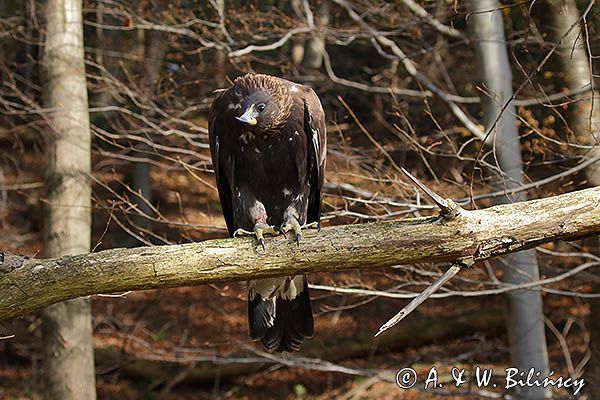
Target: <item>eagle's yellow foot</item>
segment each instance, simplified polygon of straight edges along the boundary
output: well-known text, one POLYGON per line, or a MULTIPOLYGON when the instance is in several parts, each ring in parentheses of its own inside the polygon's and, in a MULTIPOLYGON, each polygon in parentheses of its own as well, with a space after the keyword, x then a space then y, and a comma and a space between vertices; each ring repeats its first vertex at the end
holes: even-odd
POLYGON ((265 246, 264 235, 267 234, 275 236, 279 235, 280 232, 273 226, 267 224, 263 222, 257 222, 254 226, 253 231, 248 231, 241 228, 238 229, 234 232, 233 237, 244 236, 255 236, 262 247, 265 251, 265 246))
POLYGON ((316 229, 320 232, 321 226, 319 222, 314 222, 306 224, 301 226, 295 218, 289 216, 286 220, 282 226, 281 225, 280 231, 287 237, 286 233, 290 231, 294 231, 294 239, 298 246, 302 237, 301 232, 302 229, 316 229))

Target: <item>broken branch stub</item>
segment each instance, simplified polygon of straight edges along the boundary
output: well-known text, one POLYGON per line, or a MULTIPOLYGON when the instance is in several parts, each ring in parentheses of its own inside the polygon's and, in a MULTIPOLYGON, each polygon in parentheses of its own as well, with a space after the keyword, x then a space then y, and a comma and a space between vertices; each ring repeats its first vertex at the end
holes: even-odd
POLYGON ((441 211, 441 215, 445 220, 449 220, 453 219, 461 212, 462 208, 451 199, 445 199, 440 196, 432 190, 426 186, 415 177, 406 170, 405 168, 401 167, 402 172, 433 201, 436 205, 441 211))
POLYGON ((265 241, 266 251, 252 238, 219 239, 187 244, 111 250, 52 259, 27 259, 17 256, 14 263, 8 262, 10 255, 6 254, 0 268, 0 320, 14 318, 72 298, 97 294, 237 281, 320 272, 334 272, 358 268, 377 268, 402 264, 477 261, 526 249, 560 239, 569 240, 600 233, 600 186, 544 199, 500 205, 485 209, 463 210, 450 220, 429 217, 403 220, 327 227, 320 232, 306 231, 300 246, 280 235, 265 241))

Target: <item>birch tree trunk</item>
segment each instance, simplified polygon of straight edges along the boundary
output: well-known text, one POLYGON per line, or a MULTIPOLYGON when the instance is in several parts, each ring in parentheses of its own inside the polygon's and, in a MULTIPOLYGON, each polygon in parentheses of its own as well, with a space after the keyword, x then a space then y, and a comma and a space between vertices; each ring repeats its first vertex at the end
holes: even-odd
MULTIPOLYGON (((44 105, 53 111, 49 116, 50 129, 47 139, 47 209, 45 223, 45 252, 47 257, 89 252, 91 220, 90 148, 91 144, 83 44, 82 4, 80 0, 49 0, 46 4, 47 23, 44 62, 46 82, 44 105)), ((42 314, 42 322, 44 357, 45 398, 55 400, 92 400, 96 399, 90 299, 74 299, 48 307, 42 314)))
MULTIPOLYGON (((470 11, 474 13, 469 18, 469 22, 483 86, 488 93, 483 99, 486 132, 491 131, 487 144, 493 147, 497 165, 503 173, 499 178, 498 189, 510 189, 523 183, 523 171, 519 137, 516 122, 516 112, 514 104, 504 105, 513 96, 512 83, 512 76, 505 39, 502 14, 497 0, 470 0, 470 11)), ((545 377, 549 370, 542 299, 539 289, 511 292, 508 296, 508 306, 507 323, 513 366, 525 371, 534 368, 545 377)), ((504 258, 503 281, 516 284, 539 280, 539 272, 534 249, 508 255, 504 258)), ((542 399, 551 397, 551 391, 545 387, 522 388, 519 397, 525 399, 542 399)), ((519 192, 510 198, 506 196, 503 201, 524 201, 526 196, 524 192, 519 192)))
MULTIPOLYGON (((564 74, 565 82, 570 90, 577 90, 591 85, 590 58, 585 47, 585 37, 579 28, 580 20, 580 13, 574 0, 544 0, 539 2, 533 10, 538 20, 537 25, 547 40, 560 45, 556 53, 564 74)), ((600 156, 600 98, 594 98, 595 92, 579 95, 579 101, 569 105, 569 120, 570 126, 580 142, 596 146, 585 155, 592 157, 600 156)), ((600 299, 590 299, 591 313, 589 328, 592 336, 590 344, 592 355, 585 375, 587 386, 587 391, 593 399, 600 398, 600 318, 600 299)), ((590 186, 600 186, 600 163, 596 163, 587 168, 586 175, 590 186)), ((591 244, 597 252, 600 245, 596 237, 591 244)), ((600 289, 596 284, 596 291, 600 289)))

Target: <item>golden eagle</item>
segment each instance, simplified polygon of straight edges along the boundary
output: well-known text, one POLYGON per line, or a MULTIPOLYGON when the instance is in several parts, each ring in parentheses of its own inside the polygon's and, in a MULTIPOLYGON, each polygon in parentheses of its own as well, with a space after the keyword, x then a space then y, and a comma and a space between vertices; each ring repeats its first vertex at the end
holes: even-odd
MULTIPOLYGON (((324 112, 317 94, 309 87, 276 77, 260 74, 248 74, 236 79, 229 89, 221 90, 212 105, 209 117, 209 134, 211 154, 222 208, 230 236, 241 234, 253 234, 264 248, 264 235, 292 232, 297 243, 301 240, 301 229, 307 227, 320 228, 321 200, 326 154, 326 132, 324 112)), ((306 276, 289 277, 264 279, 248 282, 248 314, 250 339, 261 341, 267 351, 299 351, 304 338, 312 337, 314 329, 306 276)))

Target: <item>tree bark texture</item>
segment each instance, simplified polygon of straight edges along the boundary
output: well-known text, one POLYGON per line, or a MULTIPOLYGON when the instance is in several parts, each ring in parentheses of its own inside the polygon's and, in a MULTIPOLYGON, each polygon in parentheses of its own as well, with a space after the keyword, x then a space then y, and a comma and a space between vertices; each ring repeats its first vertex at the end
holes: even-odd
MULTIPOLYGON (((577 90, 591 85, 590 57, 586 51, 585 36, 582 32, 580 27, 583 22, 576 4, 575 0, 541 0, 534 5, 533 12, 537 18, 537 26, 547 40, 558 45, 557 54, 561 69, 564 73, 565 82, 570 90, 577 90)), ((600 98, 593 91, 578 96, 578 101, 569 104, 569 121, 571 129, 577 134, 580 142, 596 146, 585 155, 590 158, 600 156, 600 98)), ((591 334, 590 349, 592 353, 585 375, 587 387, 585 389, 592 398, 600 398, 600 299, 590 299, 591 312, 589 328, 591 334)), ((595 163, 586 169, 586 176, 590 186, 600 186, 600 163, 595 163)), ((595 238, 590 244, 597 254, 600 247, 599 239, 595 238)), ((600 285, 596 284, 595 289, 600 289, 600 285)))
MULTIPOLYGON (((47 23, 44 62, 46 83, 44 104, 52 111, 49 115, 49 131, 47 137, 47 205, 45 225, 45 256, 52 257, 90 252, 91 211, 90 154, 91 142, 88 109, 88 102, 84 62, 82 13, 81 0, 49 0, 46 4, 47 23)), ((42 322, 44 357, 45 398, 51 400, 90 400, 96 399, 90 300, 85 297, 50 306, 42 313, 42 322)))
MULTIPOLYGON (((486 132, 491 132, 485 143, 493 147, 496 163, 501 172, 497 186, 498 190, 515 188, 523 183, 523 167, 519 136, 516 121, 516 110, 513 102, 512 75, 506 44, 502 14, 498 0, 471 0, 471 10, 474 14, 470 18, 470 26, 476 55, 478 59, 481 79, 486 93, 483 99, 486 132)), ((549 373, 549 368, 541 294, 539 290, 515 291, 508 294, 507 324, 513 365, 522 370, 533 368, 543 374, 549 373)), ((503 280, 508 283, 519 284, 539 280, 539 272, 535 252, 530 250, 512 254, 504 258, 503 280)), ((522 396, 526 399, 551 398, 551 389, 535 386, 522 388, 522 396)), ((519 192, 512 197, 499 198, 504 202, 509 201, 522 201, 526 199, 526 192, 519 192)))
POLYGON ((114 249, 93 253, 41 260, 5 254, 0 268, 0 321, 24 315, 54 303, 81 296, 132 290, 174 287, 331 271, 339 271, 357 268, 373 268, 424 262, 477 261, 526 249, 559 239, 568 240, 600 234, 600 187, 543 199, 497 206, 482 210, 462 211, 450 221, 439 217, 327 227, 318 233, 310 230, 306 232, 299 246, 293 241, 282 236, 268 238, 265 251, 252 237, 214 240, 179 245, 114 249))
MULTIPOLYGON (((556 53, 564 74, 565 83, 571 91, 591 86, 590 58, 586 50, 585 36, 582 32, 580 13, 574 0, 544 0, 535 3, 533 12, 539 16, 538 28, 550 42, 559 46, 556 53)), ((578 101, 569 104, 569 120, 571 129, 577 136, 580 142, 596 147, 586 154, 589 159, 600 155, 600 98, 595 91, 584 93, 578 96, 578 101)), ((600 163, 595 163, 585 172, 591 186, 600 185, 600 163)))

